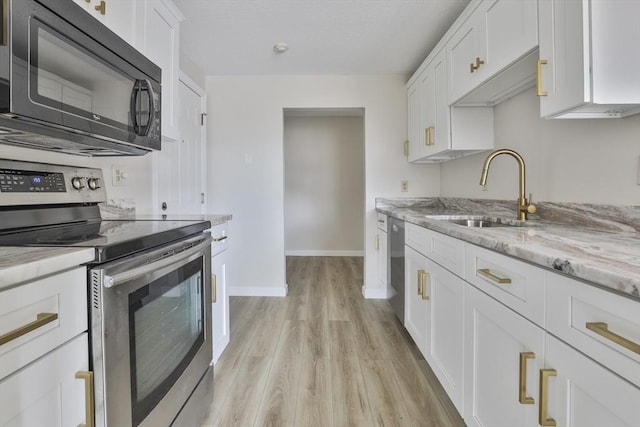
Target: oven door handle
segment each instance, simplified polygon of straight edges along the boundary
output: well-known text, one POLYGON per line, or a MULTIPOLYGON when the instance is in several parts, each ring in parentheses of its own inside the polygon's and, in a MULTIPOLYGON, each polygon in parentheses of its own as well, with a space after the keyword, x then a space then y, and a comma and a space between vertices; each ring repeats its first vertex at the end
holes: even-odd
POLYGON ((207 236, 207 238, 203 240, 195 246, 171 256, 166 257, 150 263, 119 273, 112 275, 104 275, 103 280, 103 286, 106 288, 110 288, 129 281, 136 279, 159 269, 178 264, 209 247, 213 240, 211 236, 207 236))

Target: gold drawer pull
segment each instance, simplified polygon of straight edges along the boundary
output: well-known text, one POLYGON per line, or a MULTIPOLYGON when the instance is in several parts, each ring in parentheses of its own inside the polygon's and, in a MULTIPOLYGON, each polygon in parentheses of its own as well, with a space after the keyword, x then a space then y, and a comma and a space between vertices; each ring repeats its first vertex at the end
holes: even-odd
POLYGON ((637 354, 640 354, 640 344, 634 342, 615 333, 608 330, 608 324, 604 322, 588 322, 585 324, 586 328, 607 339, 637 354))
POLYGON ((422 293, 421 291, 422 299, 424 300, 428 300, 431 298, 427 295, 426 286, 427 278, 430 277, 430 273, 426 271, 424 271, 422 277, 422 293))
POLYGON ((526 396, 526 374, 527 370, 526 367, 528 359, 535 359, 535 353, 531 352, 520 352, 519 375, 519 402, 522 404, 534 404, 535 402, 534 398, 526 396))
POLYGON ((552 369, 540 369, 540 382, 539 405, 539 425, 545 427, 556 427, 556 421, 552 418, 548 418, 548 378, 552 376, 557 376, 556 370, 552 369))
POLYGON ((537 63, 537 73, 536 84, 537 96, 542 97, 542 96, 546 96, 549 94, 545 91, 543 91, 542 86, 542 65, 546 65, 547 64, 547 60, 538 60, 537 63))
POLYGON ((106 13, 106 4, 104 0, 100 1, 99 5, 98 5, 94 7, 96 11, 99 11, 101 15, 105 15, 106 13))
POLYGON ((94 379, 93 372, 89 371, 78 371, 75 375, 75 379, 81 379, 85 381, 85 423, 79 425, 78 427, 94 427, 94 379))
POLYGON ((478 268, 477 273, 484 277, 489 279, 494 282, 500 284, 510 284, 512 283, 510 278, 502 278, 492 273, 491 273, 490 269, 479 269, 478 268))
POLYGON ((228 236, 220 236, 222 237, 217 237, 213 238, 213 242, 217 242, 222 241, 226 239, 227 239, 228 236))
POLYGON ((417 273, 417 295, 423 296, 422 295, 422 282, 423 274, 426 272, 423 270, 418 270, 417 273))
POLYGON ((212 290, 212 303, 216 303, 217 301, 217 277, 214 273, 211 278, 211 280, 212 286, 211 284, 212 290))
POLYGON ((3 345, 7 343, 23 336, 32 331, 41 327, 58 319, 58 313, 38 313, 36 316, 36 320, 7 333, 1 336, 0 337, 0 345, 3 345))

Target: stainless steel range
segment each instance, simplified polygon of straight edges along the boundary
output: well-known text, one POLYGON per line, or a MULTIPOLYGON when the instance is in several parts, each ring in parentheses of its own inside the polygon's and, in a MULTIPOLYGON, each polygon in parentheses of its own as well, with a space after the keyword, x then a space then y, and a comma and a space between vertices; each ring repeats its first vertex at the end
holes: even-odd
POLYGON ((95 260, 87 266, 88 282, 91 360, 95 378, 95 425, 100 426, 174 426, 196 425, 206 412, 213 393, 211 330, 211 277, 210 234, 203 231, 211 227, 209 221, 163 221, 101 220, 98 203, 106 201, 101 169, 0 160, 0 246, 63 246, 95 248, 95 260))

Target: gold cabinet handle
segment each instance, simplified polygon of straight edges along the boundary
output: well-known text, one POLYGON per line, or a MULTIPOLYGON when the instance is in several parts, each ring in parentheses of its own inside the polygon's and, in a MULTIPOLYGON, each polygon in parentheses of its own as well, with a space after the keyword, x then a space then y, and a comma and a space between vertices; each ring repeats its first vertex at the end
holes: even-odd
POLYGON ((556 427, 556 421, 552 418, 548 418, 548 378, 552 376, 557 376, 556 370, 552 369, 540 369, 540 382, 539 405, 539 425, 545 427, 556 427))
POLYGON ((640 344, 634 342, 628 339, 608 330, 608 324, 604 322, 587 322, 585 325, 587 329, 592 331, 608 340, 613 342, 637 354, 640 354, 640 344))
POLYGON ((535 402, 534 398, 526 396, 526 391, 527 387, 526 385, 527 359, 535 359, 535 353, 531 352, 521 352, 519 362, 519 402, 522 404, 534 404, 535 402))
POLYGON ((94 377, 93 372, 89 371, 78 371, 75 375, 75 379, 81 379, 85 381, 85 423, 79 425, 78 427, 94 427, 94 377))
POLYGON ((227 236, 220 236, 222 237, 217 237, 213 238, 213 242, 218 242, 223 241, 229 237, 227 236))
POLYGON ((376 235, 375 240, 375 249, 378 250, 380 249, 380 236, 378 235, 376 235))
POLYGON ((424 145, 426 146, 430 146, 429 141, 430 130, 429 132, 430 127, 426 127, 425 130, 425 141, 424 145))
POLYGON ((470 66, 470 72, 472 73, 480 68, 481 65, 485 64, 485 61, 480 59, 480 57, 476 57, 476 61, 475 64, 471 63, 470 66))
POLYGON ((510 278, 504 278, 497 276, 490 271, 490 269, 477 269, 477 273, 482 276, 496 283, 501 284, 510 284, 512 283, 510 278))
POLYGON ((538 96, 540 97, 549 95, 548 94, 548 93, 542 89, 542 65, 546 65, 547 64, 547 60, 538 60, 537 63, 536 85, 537 95, 538 96))
POLYGON ((422 293, 421 293, 423 301, 424 300, 428 300, 431 298, 427 295, 426 284, 427 280, 430 276, 430 273, 426 271, 425 270, 422 276, 422 293))
POLYGON ((422 295, 422 279, 425 272, 424 270, 418 270, 417 273, 417 295, 423 296, 422 295))
POLYGON ((7 343, 23 336, 32 331, 41 327, 58 319, 58 313, 38 313, 36 316, 36 320, 18 328, 5 334, 0 337, 0 345, 3 345, 7 343))
POLYGON ((100 12, 101 15, 105 15, 106 13, 106 4, 104 0, 101 0, 99 4, 95 6, 95 10, 100 12))
POLYGON ((430 126, 426 128, 426 132, 425 139, 426 137, 425 144, 425 145, 430 146, 434 145, 435 143, 435 138, 434 136, 435 132, 435 128, 434 126, 430 126))
POLYGON ((217 277, 214 273, 211 278, 212 298, 212 303, 216 303, 217 301, 217 277))
POLYGON ((405 140, 403 144, 403 152, 405 157, 408 157, 409 155, 409 141, 407 140, 405 140))

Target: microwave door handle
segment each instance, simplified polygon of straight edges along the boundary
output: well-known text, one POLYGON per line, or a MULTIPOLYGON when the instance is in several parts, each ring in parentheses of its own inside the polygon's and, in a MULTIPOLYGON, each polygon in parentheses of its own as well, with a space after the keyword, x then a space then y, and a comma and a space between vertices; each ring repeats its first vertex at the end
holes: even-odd
POLYGON ((149 110, 147 125, 145 130, 144 135, 147 135, 152 126, 155 116, 155 100, 154 93, 152 85, 150 81, 146 80, 146 89, 148 93, 149 98, 149 102, 148 106, 149 110))
POLYGON ((139 136, 140 128, 138 125, 138 116, 139 112, 138 103, 139 97, 141 90, 141 81, 137 79, 134 84, 133 89, 131 94, 130 105, 130 112, 133 129, 135 134, 139 136))
POLYGON ((210 246, 213 240, 212 240, 211 236, 209 236, 197 245, 175 255, 160 259, 160 260, 143 265, 139 267, 128 270, 112 275, 103 275, 103 284, 105 288, 110 288, 146 275, 157 270, 180 263, 210 246))

